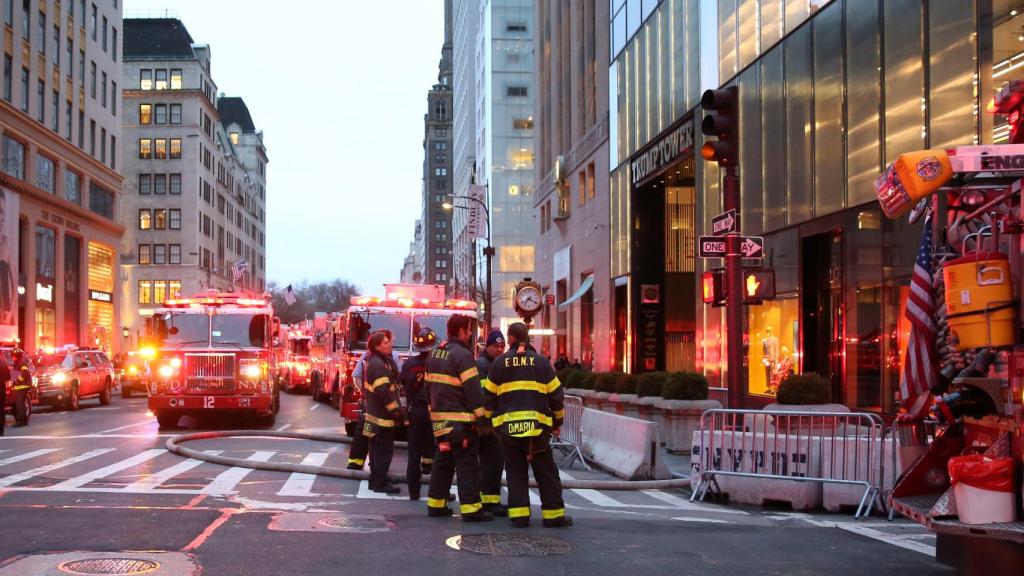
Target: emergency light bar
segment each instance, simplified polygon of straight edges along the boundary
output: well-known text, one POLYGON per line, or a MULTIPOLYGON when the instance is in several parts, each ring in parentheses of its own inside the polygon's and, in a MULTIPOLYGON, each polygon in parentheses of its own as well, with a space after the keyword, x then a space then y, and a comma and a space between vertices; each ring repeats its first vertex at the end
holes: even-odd
POLYGON ((350 305, 355 306, 378 306, 391 307, 445 309, 470 310, 475 310, 477 306, 476 302, 471 301, 451 299, 443 301, 433 301, 429 299, 423 298, 400 297, 393 299, 382 299, 378 297, 358 296, 352 296, 350 299, 350 305))
POLYGON ((179 299, 175 299, 165 300, 163 307, 186 308, 208 306, 235 305, 241 307, 264 307, 268 306, 268 300, 245 297, 240 297, 232 295, 224 295, 220 296, 207 296, 179 299))

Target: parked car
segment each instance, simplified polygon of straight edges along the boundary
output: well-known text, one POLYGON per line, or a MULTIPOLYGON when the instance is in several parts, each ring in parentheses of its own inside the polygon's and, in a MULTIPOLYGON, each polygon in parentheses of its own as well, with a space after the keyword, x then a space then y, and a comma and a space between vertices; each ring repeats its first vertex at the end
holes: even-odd
POLYGON ((81 399, 96 396, 102 406, 110 403, 113 391, 114 375, 112 364, 102 351, 78 349, 41 355, 37 360, 39 401, 54 406, 62 406, 69 410, 78 410, 81 399))
MULTIPOLYGON (((18 423, 27 425, 32 413, 32 405, 37 402, 38 390, 35 375, 36 372, 32 360, 28 359, 30 373, 33 375, 32 387, 25 399, 25 417, 23 422, 18 423)), ((13 381, 9 380, 6 385, 6 403, 2 408, 5 412, 9 409, 12 414, 15 414, 15 408, 16 398, 13 389, 13 381)), ((12 351, 14 347, 0 347, 0 354, 9 367, 13 367, 12 351)))
POLYGON ((148 393, 151 380, 151 370, 146 358, 136 354, 128 357, 124 360, 120 377, 121 396, 124 398, 130 398, 133 393, 137 393, 147 395, 148 393))

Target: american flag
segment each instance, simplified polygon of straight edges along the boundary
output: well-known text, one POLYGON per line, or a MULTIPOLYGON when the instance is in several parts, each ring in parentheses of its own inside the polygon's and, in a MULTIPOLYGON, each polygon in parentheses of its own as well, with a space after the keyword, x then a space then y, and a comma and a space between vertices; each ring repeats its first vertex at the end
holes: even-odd
POLYGON ((906 418, 913 419, 922 419, 927 413, 930 403, 930 389, 936 384, 936 366, 937 362, 935 349, 936 325, 934 320, 935 308, 934 294, 932 289, 933 273, 931 254, 932 235, 931 216, 924 221, 924 231, 915 263, 905 315, 911 324, 910 334, 900 382, 900 392, 902 407, 907 411, 906 418))
POLYGON ((233 278, 233 282, 236 284, 240 283, 244 275, 245 269, 247 266, 247 261, 243 259, 237 262, 232 266, 233 278))

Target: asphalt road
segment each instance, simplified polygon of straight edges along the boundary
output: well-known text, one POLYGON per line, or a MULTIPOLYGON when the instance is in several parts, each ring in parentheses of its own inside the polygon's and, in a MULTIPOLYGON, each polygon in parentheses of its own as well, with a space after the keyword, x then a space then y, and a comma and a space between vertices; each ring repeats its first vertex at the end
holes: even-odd
MULTIPOLYGON (((533 527, 515 530, 505 521, 465 525, 457 518, 427 519, 425 502, 410 502, 404 493, 390 498, 369 492, 365 482, 227 467, 185 459, 163 450, 168 433, 159 433, 154 419, 146 414, 145 398, 115 399, 109 407, 87 399, 78 413, 41 408, 27 428, 10 428, 0 442, 0 576, 113 573, 241 575, 432 574, 622 574, 625 569, 640 574, 716 574, 945 575, 953 572, 932 560, 934 538, 912 523, 875 518, 859 522, 846 515, 815 515, 711 504, 691 504, 683 491, 616 492, 587 490, 565 491, 568 513, 576 519, 575 527, 558 530, 541 528, 536 509, 533 527), (93 561, 92 567, 74 563, 82 559, 93 561)), ((242 458, 344 466, 348 445, 265 438, 200 440, 189 446, 242 458)), ((285 396, 275 429, 339 433, 341 422, 335 411, 304 396, 285 396)), ((182 420, 184 431, 246 427, 246 422, 223 423, 182 420)), ((605 478, 578 468, 564 472, 574 478, 605 478)), ((398 451, 392 470, 404 470, 404 453, 398 451)))

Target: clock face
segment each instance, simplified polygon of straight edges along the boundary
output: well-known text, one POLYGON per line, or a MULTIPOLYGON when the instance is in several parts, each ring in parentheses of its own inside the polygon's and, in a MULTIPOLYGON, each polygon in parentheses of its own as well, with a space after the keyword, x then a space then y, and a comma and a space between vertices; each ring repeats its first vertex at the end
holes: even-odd
POLYGON ((540 308, 542 301, 542 296, 540 292, 537 288, 531 286, 527 286, 520 289, 515 296, 520 309, 529 312, 534 312, 540 308))

